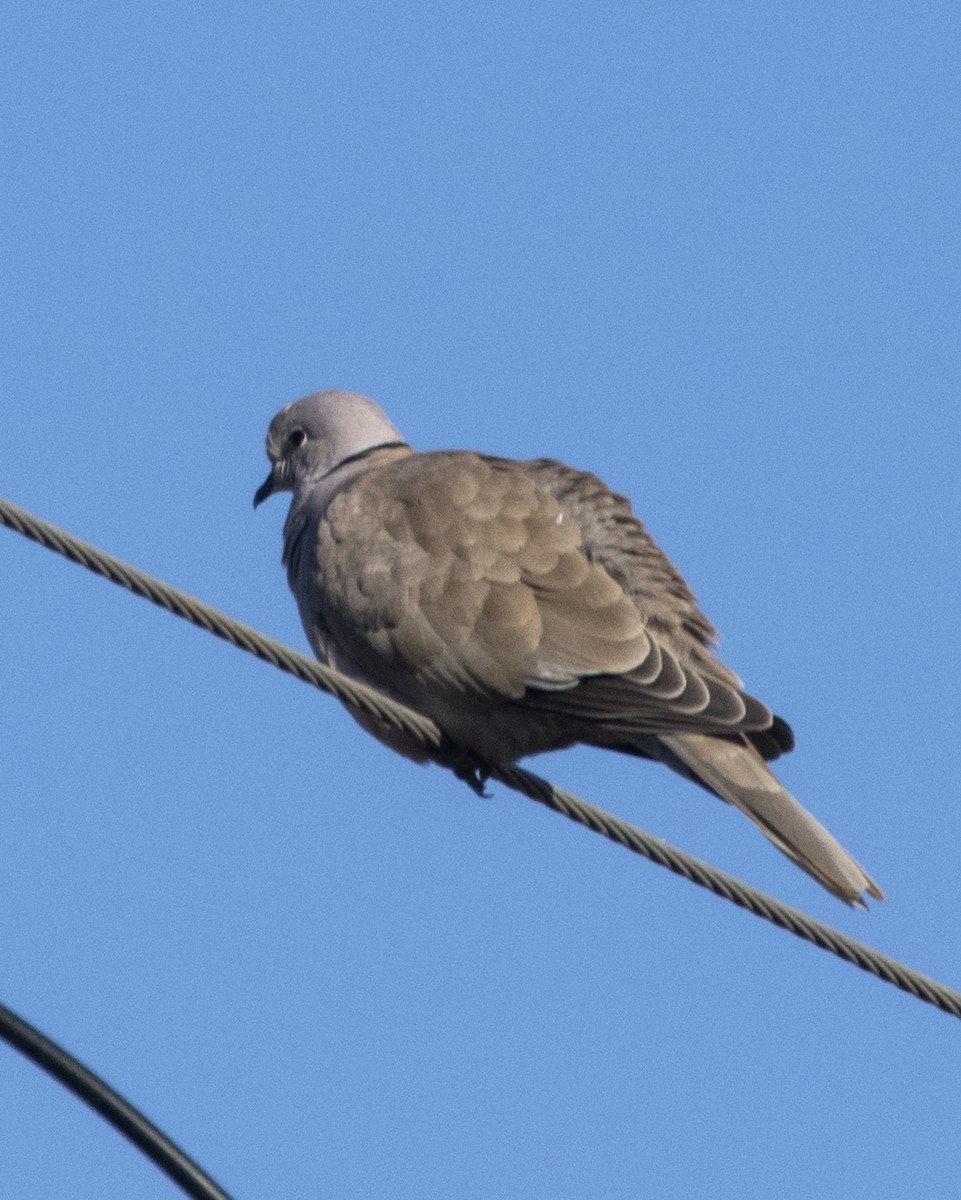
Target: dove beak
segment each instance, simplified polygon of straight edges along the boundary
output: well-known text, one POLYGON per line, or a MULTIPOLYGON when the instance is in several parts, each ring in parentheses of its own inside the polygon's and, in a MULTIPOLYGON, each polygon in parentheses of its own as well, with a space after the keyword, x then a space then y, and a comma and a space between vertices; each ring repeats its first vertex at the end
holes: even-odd
POLYGON ((255 509, 265 500, 277 491, 279 487, 279 481, 276 475, 276 470, 272 469, 263 483, 257 490, 253 499, 253 505, 255 509))

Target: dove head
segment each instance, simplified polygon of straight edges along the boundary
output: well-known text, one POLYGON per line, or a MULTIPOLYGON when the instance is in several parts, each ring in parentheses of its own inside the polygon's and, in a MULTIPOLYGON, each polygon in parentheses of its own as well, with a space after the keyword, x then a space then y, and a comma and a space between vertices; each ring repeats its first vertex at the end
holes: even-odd
POLYGON ((254 507, 278 491, 297 491, 317 484, 346 463, 356 461, 372 450, 388 446, 405 446, 405 441, 379 406, 366 397, 345 391, 333 390, 313 394, 286 406, 272 420, 267 434, 266 447, 272 470, 254 496, 254 507))

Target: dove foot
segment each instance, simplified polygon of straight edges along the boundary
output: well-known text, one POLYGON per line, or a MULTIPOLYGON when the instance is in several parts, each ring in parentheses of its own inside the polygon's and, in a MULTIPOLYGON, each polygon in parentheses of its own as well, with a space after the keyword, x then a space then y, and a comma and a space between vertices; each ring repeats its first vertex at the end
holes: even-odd
POLYGON ((475 765, 460 765, 451 768, 458 779, 466 783, 477 796, 487 799, 492 798, 492 793, 485 788, 490 772, 475 765))

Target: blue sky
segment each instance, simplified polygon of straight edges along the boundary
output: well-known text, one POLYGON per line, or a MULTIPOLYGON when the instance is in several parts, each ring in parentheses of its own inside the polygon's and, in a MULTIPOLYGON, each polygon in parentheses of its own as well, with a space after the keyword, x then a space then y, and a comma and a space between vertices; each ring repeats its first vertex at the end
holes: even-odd
MULTIPOLYGON (((654 766, 580 749, 532 763, 556 782, 948 983, 961 985, 957 746, 961 702, 959 232, 960 15, 953 4, 390 4, 12 5, 0 78, 3 251, 0 459, 5 496, 300 649, 306 645, 279 562, 283 501, 252 511, 268 420, 283 402, 334 385, 373 394, 416 446, 556 457, 597 472, 632 500, 724 634, 722 655, 795 728, 799 745, 780 773, 888 890, 889 902, 852 914, 779 856, 739 815, 654 766)), ((0 882, 0 997, 101 1072, 239 1197, 754 1198, 957 1196, 961 1099, 957 1023, 498 787, 482 802, 442 771, 408 765, 365 736, 333 701, 7 532, 0 530, 0 788, 4 811, 0 882)), ((0 1048, 0 1196, 168 1198, 174 1189, 97 1118, 8 1049, 0 1048)))

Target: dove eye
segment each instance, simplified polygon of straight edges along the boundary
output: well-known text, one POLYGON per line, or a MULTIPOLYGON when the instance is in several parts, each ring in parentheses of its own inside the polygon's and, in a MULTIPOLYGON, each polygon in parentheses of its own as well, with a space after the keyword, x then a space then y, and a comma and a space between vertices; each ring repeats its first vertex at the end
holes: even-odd
POLYGON ((302 446, 307 439, 307 435, 303 429, 297 428, 292 431, 288 436, 287 443, 290 448, 295 450, 302 446))

